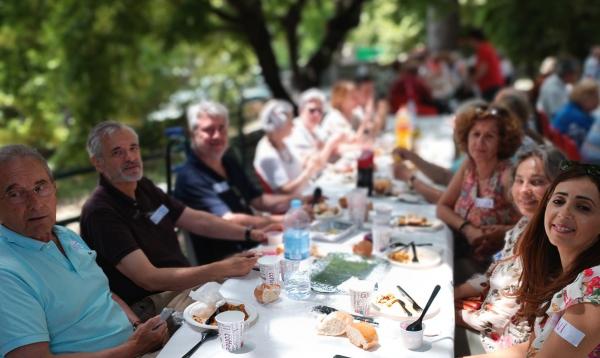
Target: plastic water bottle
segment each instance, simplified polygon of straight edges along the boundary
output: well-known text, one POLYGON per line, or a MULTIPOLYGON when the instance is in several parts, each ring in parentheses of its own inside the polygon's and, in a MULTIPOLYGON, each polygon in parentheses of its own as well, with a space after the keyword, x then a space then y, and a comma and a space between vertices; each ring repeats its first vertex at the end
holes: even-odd
POLYGON ((284 286, 287 296, 293 299, 304 299, 309 297, 311 288, 310 285, 310 237, 308 229, 310 222, 310 217, 302 208, 301 200, 295 199, 291 203, 289 211, 286 214, 284 220, 284 232, 283 236, 284 244, 284 286))

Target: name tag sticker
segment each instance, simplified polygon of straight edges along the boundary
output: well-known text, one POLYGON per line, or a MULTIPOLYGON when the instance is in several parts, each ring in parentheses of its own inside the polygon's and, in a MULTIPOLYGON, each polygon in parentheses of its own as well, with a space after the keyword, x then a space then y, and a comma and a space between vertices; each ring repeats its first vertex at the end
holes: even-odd
POLYGON ((579 345, 585 336, 583 332, 579 330, 563 318, 562 317, 554 328, 554 332, 575 347, 579 345))
POLYGON ((476 198, 475 201, 475 207, 480 208, 493 209, 494 207, 494 202, 493 198, 476 198))
POLYGON ((214 183, 213 186, 213 190, 219 194, 229 190, 230 188, 228 184, 228 182, 224 181, 222 182, 214 183))
POLYGON ((163 205, 162 205, 150 216, 150 220, 155 224, 158 224, 164 217, 169 211, 169 209, 163 205))

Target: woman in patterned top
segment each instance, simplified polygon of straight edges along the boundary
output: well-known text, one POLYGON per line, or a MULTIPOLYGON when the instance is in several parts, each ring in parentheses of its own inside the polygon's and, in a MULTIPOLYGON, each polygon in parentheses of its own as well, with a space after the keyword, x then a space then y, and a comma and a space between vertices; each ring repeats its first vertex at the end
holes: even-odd
POLYGON ((504 350, 491 353, 485 356, 517 357, 550 356, 573 357, 600 357, 600 260, 600 167, 565 161, 565 171, 558 176, 549 188, 517 247, 517 253, 522 259, 523 271, 517 297, 524 304, 520 313, 535 328, 529 341, 504 350))
MULTIPOLYGON (((457 233, 455 254, 457 258, 464 257, 471 258, 470 249, 475 249, 481 244, 484 237, 493 237, 499 244, 496 251, 502 247, 505 232, 514 226, 520 216, 508 198, 508 193, 510 186, 511 165, 509 160, 520 146, 522 138, 522 127, 516 117, 504 107, 494 105, 490 106, 475 106, 457 114, 454 133, 455 141, 468 157, 453 177, 446 191, 438 201, 437 216, 457 233)), ((461 279, 455 277, 455 283, 461 283, 474 272, 467 267, 462 272, 459 267, 456 273, 466 276, 461 279)), ((480 265, 472 270, 482 272, 488 267, 480 265)))
POLYGON ((520 308, 516 298, 516 291, 521 273, 521 263, 514 251, 516 245, 527 224, 537 209, 547 189, 552 181, 559 173, 559 163, 566 158, 557 150, 552 147, 536 146, 518 151, 511 191, 512 197, 522 217, 516 225, 506 233, 504 248, 494 256, 496 262, 489 267, 485 275, 477 274, 465 283, 455 288, 456 309, 456 318, 457 324, 479 332, 483 347, 488 352, 507 347, 527 341, 529 337, 529 326, 521 319, 512 319, 520 308))

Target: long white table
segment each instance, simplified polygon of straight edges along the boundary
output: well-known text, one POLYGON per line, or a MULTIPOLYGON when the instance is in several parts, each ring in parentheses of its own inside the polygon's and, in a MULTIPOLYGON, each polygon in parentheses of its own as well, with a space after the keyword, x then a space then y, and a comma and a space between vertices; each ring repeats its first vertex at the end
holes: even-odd
MULTIPOLYGON (((439 284, 441 288, 433 306, 440 311, 431 318, 424 321, 426 326, 423 347, 417 351, 406 350, 400 340, 399 321, 377 316, 379 345, 369 351, 365 351, 351 344, 347 338, 316 335, 316 316, 310 309, 317 304, 325 304, 343 310, 350 311, 349 295, 312 293, 308 299, 300 301, 290 300, 283 293, 278 301, 267 305, 258 304, 253 295, 253 290, 261 282, 257 271, 252 271, 247 277, 230 279, 223 284, 221 291, 224 297, 252 304, 258 310, 258 320, 244 333, 244 347, 239 351, 230 354, 221 348, 218 338, 207 341, 195 353, 192 357, 227 357, 234 356, 264 358, 279 357, 319 357, 330 358, 337 354, 350 357, 454 357, 454 308, 452 279, 453 273, 452 249, 453 245, 451 232, 444 226, 441 230, 430 232, 426 231, 410 232, 402 230, 395 231, 394 237, 406 242, 431 243, 443 253, 441 265, 425 269, 417 269, 390 265, 389 271, 378 283, 379 289, 391 288, 400 283, 423 307, 435 284, 439 284)), ((422 121, 422 144, 429 143, 418 151, 428 159, 435 158, 441 163, 441 159, 433 153, 423 154, 438 144, 445 161, 450 160, 454 150, 452 143, 448 146, 447 126, 441 124, 442 119, 422 121)), ((185 322, 160 353, 159 357, 181 357, 200 339, 200 331, 185 322)), ((392 198, 372 198, 373 203, 386 202, 393 206, 393 215, 411 213, 435 218, 435 206, 427 204, 406 204, 392 198)), ((351 252, 352 245, 361 240, 367 231, 359 231, 347 238, 335 243, 316 242, 321 252, 351 252)), ((332 202, 354 187, 354 183, 332 180, 324 178, 318 183, 332 202)))

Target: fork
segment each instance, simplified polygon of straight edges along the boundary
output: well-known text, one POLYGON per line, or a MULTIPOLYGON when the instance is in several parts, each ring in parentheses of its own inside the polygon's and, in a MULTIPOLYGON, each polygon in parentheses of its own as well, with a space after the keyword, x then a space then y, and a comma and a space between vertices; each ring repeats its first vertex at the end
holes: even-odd
POLYGON ((412 262, 417 263, 419 262, 415 245, 414 241, 410 241, 412 242, 410 244, 412 249, 413 255, 412 262))

